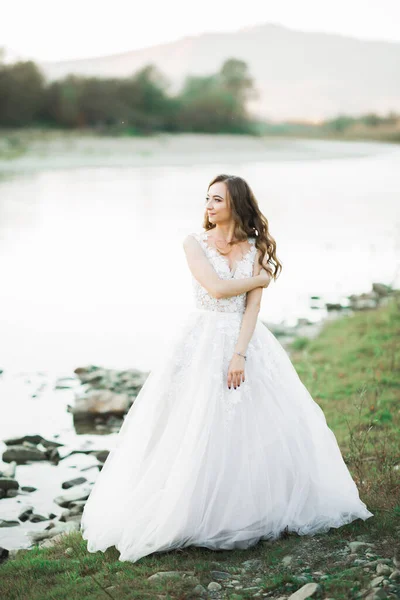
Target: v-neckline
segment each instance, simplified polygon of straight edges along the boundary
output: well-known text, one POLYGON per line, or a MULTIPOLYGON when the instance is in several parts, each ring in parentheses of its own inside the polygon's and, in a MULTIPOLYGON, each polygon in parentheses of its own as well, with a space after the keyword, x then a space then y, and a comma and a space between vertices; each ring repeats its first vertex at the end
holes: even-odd
MULTIPOLYGON (((209 245, 206 241, 204 242, 208 250, 214 252, 217 257, 222 259, 226 265, 232 278, 234 277, 237 271, 239 266, 250 254, 253 250, 254 246, 252 238, 248 238, 248 242, 250 246, 249 250, 245 252, 240 260, 236 262, 235 267, 233 271, 226 256, 218 252, 216 248, 209 245)), ((204 231, 204 235, 208 240, 209 233, 204 231)))

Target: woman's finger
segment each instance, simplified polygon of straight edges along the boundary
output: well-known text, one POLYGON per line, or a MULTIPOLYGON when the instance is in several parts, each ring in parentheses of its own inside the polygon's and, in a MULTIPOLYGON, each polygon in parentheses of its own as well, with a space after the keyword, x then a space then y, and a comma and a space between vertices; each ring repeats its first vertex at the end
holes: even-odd
POLYGON ((236 371, 234 371, 233 374, 233 386, 235 390, 237 386, 237 378, 236 371))

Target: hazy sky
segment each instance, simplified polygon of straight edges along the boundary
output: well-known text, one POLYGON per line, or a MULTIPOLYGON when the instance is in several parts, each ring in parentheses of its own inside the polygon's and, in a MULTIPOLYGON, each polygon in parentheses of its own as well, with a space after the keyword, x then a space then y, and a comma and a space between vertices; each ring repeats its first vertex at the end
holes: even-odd
POLYGON ((39 60, 56 60, 106 55, 127 51, 209 31, 230 31, 257 24, 270 23, 280 24, 293 29, 338 33, 364 39, 376 39, 400 42, 400 0, 247 0, 238 4, 228 0, 204 0, 194 4, 186 0, 172 0, 155 2, 128 0, 70 0, 63 2, 52 0, 0 0, 0 46, 12 50, 20 58, 31 58, 39 60))

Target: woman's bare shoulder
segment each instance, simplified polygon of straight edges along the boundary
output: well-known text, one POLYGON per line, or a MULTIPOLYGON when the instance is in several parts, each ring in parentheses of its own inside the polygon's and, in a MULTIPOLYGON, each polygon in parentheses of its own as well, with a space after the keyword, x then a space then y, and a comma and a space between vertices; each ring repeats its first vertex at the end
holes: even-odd
POLYGON ((188 232, 184 237, 182 241, 184 247, 188 247, 199 242, 202 238, 202 233, 204 232, 198 232, 200 231, 195 232, 191 231, 193 232, 188 232))

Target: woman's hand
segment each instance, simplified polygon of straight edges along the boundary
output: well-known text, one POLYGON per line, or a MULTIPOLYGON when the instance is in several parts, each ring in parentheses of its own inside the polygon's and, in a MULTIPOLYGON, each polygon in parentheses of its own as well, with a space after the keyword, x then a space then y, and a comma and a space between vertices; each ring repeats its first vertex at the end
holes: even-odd
POLYGON ((260 278, 260 287, 264 287, 262 288, 268 287, 268 286, 271 281, 272 277, 270 273, 264 268, 262 267, 258 276, 256 276, 260 278))
POLYGON ((245 358, 237 354, 234 354, 229 364, 227 380, 228 388, 231 389, 232 384, 235 389, 240 386, 240 383, 245 381, 245 372, 244 374, 245 358))

